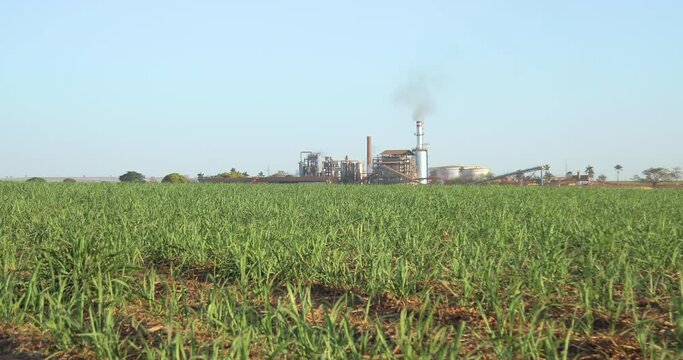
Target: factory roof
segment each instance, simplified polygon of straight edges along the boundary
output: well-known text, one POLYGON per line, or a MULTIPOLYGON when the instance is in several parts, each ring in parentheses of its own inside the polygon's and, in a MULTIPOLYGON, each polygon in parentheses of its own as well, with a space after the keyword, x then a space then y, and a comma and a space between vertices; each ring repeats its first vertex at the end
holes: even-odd
POLYGON ((381 155, 413 155, 413 152, 410 150, 386 150, 382 152, 381 155))

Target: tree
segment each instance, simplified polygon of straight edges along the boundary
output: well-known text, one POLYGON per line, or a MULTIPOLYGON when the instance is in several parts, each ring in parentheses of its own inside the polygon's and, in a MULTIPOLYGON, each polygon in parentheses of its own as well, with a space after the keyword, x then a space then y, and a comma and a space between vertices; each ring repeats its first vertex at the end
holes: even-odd
POLYGON ((273 177, 286 177, 291 176, 290 174, 285 171, 281 170, 280 170, 273 174, 273 177))
MULTIPOLYGON (((545 175, 549 173, 550 166, 546 164, 541 167, 541 177, 540 182, 543 186, 546 181, 550 181, 548 177, 545 175)), ((551 177, 550 179, 552 179, 551 177)))
POLYGON ((68 183, 76 183, 76 180, 72 178, 66 178, 61 182, 68 183))
POLYGON ((262 178, 266 176, 265 175, 263 172, 259 172, 258 175, 258 177, 262 178))
POLYGON ((620 173, 623 169, 622 165, 618 164, 614 166, 614 168, 617 174, 617 183, 619 180, 619 175, 620 173))
POLYGON ((675 167, 671 169, 671 174, 674 180, 678 183, 682 176, 682 171, 681 167, 675 167))
POLYGON ((650 168, 641 172, 645 176, 642 181, 651 183, 653 187, 656 187, 658 183, 673 179, 672 173, 668 169, 659 167, 660 168, 650 168))
POLYGON ((119 177, 119 181, 127 183, 144 183, 145 181, 145 176, 138 172, 132 171, 128 171, 128 172, 124 174, 119 177))
MULTIPOLYGON (((524 174, 522 171, 518 170, 515 177, 517 181, 520 185, 523 185, 524 183, 524 174)), ((461 172, 463 168, 461 166, 461 172)))
POLYGON ((41 177, 34 177, 27 179, 26 182, 39 183, 43 183, 47 182, 47 180, 41 177))
POLYGON ((594 167, 590 165, 588 165, 585 170, 585 172, 591 180, 593 177, 595 172, 594 171, 594 167))
POLYGON ((189 183, 189 179, 185 176, 178 173, 170 173, 172 174, 168 174, 162 179, 161 183, 189 183))
POLYGON ((599 182, 604 184, 607 179, 607 176, 603 174, 602 174, 598 176, 598 180, 599 182))
POLYGON ((544 181, 549 183, 554 179, 554 175, 549 171, 545 171, 544 176, 543 174, 544 181))
POLYGON ((234 168, 231 168, 229 172, 220 173, 215 176, 215 177, 224 178, 240 178, 245 177, 246 172, 243 173, 238 171, 234 168))
POLYGON ((197 179, 199 182, 203 181, 204 177, 204 173, 198 173, 197 175, 197 179))

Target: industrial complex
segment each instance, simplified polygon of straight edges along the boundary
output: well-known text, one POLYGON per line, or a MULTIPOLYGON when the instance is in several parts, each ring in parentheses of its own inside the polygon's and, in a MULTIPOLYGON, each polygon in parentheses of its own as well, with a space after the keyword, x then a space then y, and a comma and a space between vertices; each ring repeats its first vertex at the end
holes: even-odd
POLYGON ((416 123, 416 143, 413 149, 389 149, 381 151, 377 156, 373 156, 372 137, 367 136, 367 157, 365 162, 358 160, 351 160, 346 157, 342 160, 336 160, 329 156, 322 157, 320 153, 309 151, 302 151, 300 155, 298 176, 304 178, 320 177, 320 181, 344 183, 393 184, 405 183, 410 184, 446 183, 455 181, 464 182, 474 182, 486 179, 491 173, 490 169, 479 166, 462 166, 458 165, 435 167, 430 168, 428 152, 424 142, 424 122, 421 118, 416 123))
POLYGON ((377 156, 373 158, 372 138, 367 136, 367 158, 365 164, 358 160, 351 160, 346 157, 342 160, 336 160, 329 156, 321 157, 320 153, 305 151, 300 152, 299 171, 299 177, 320 177, 329 182, 353 183, 388 184, 404 183, 425 184, 429 183, 428 152, 424 143, 424 124, 423 120, 416 120, 416 146, 412 149, 384 150, 377 156))
POLYGON ((346 155, 340 160, 328 155, 306 150, 299 153, 298 170, 297 176, 239 177, 208 177, 198 180, 202 182, 274 183, 329 183, 352 184, 408 184, 421 185, 425 184, 480 183, 499 181, 506 182, 510 180, 516 183, 525 184, 525 174, 541 171, 540 182, 543 183, 543 171, 548 170, 547 165, 537 166, 496 176, 486 167, 469 165, 429 166, 429 152, 424 141, 425 132, 423 119, 417 119, 415 123, 415 147, 405 149, 385 149, 374 156, 372 137, 367 135, 366 160, 350 159, 346 155))

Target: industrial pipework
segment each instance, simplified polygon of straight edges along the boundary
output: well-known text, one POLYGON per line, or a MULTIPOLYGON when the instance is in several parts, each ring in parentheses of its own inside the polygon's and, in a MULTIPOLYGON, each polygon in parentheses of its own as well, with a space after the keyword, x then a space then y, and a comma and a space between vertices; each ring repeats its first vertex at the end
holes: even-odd
POLYGON ((417 142, 417 146, 415 150, 414 150, 416 162, 416 174, 417 180, 419 184, 428 184, 428 155, 427 150, 424 145, 423 139, 424 135, 423 122, 422 120, 417 120, 416 125, 417 130, 416 132, 417 142))
POLYGON ((367 136, 366 158, 366 168, 367 176, 369 176, 372 170, 373 165, 372 150, 372 140, 371 136, 367 136))

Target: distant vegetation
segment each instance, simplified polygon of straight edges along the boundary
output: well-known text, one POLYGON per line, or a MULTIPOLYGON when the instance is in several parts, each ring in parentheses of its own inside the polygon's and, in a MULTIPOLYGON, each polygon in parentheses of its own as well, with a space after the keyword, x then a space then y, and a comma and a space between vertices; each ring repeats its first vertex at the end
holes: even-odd
POLYGON ((26 182, 39 183, 43 183, 47 182, 46 179, 45 179, 41 177, 33 177, 28 179, 27 178, 26 182))
POLYGON ((640 181, 650 183, 654 187, 663 182, 672 181, 680 179, 680 168, 676 168, 671 170, 665 168, 659 167, 654 168, 650 168, 642 171, 643 177, 637 175, 633 177, 633 181, 640 181))
POLYGON ((164 183, 189 183, 190 181, 187 177, 178 173, 172 173, 167 175, 163 178, 161 182, 164 183))
POLYGON ((218 174, 213 176, 213 177, 224 178, 240 178, 247 177, 250 175, 246 172, 240 172, 234 168, 231 168, 229 172, 220 173, 218 174))
POLYGON ((623 170, 623 166, 619 164, 618 164, 616 165, 615 165, 614 169, 616 172, 617 176, 616 178, 618 183, 619 179, 619 176, 620 174, 623 170))
POLYGON ((206 176, 202 173, 197 175, 197 180, 201 182, 208 179, 237 179, 249 177, 249 175, 246 171, 242 173, 235 168, 231 168, 230 171, 221 173, 214 175, 210 176, 206 176))
POLYGON ((138 172, 132 171, 128 171, 128 172, 124 174, 119 177, 119 181, 126 183, 144 183, 146 180, 144 175, 138 172))
MULTIPOLYGON (((659 167, 651 167, 641 172, 642 175, 636 175, 629 179, 632 182, 646 183, 654 187, 656 187, 663 183, 668 183, 661 186, 672 186, 671 182, 675 182, 678 184, 682 177, 682 171, 681 167, 674 167, 670 169, 659 167)), ((198 182, 211 181, 210 179, 242 179, 250 176, 246 171, 240 171, 232 167, 229 171, 207 176, 202 173, 197 174, 197 178, 198 182)), ((145 182, 156 183, 156 179, 152 177, 148 179, 141 173, 134 171, 129 171, 119 177, 120 181, 126 183, 143 183, 145 182)), ((546 168, 543 174, 543 179, 546 184, 556 181, 579 181, 578 172, 567 172, 564 177, 558 177, 553 174, 546 168)), ((186 176, 179 173, 169 173, 160 181, 163 183, 188 183, 193 181, 186 176)), ((535 174, 521 177, 523 184, 541 184, 541 178, 535 174)), ((589 165, 582 172, 589 178, 588 183, 590 183, 595 175, 595 171, 593 166, 589 165)), ((606 174, 601 174, 595 179, 600 183, 604 185, 610 185, 606 174)), ((269 176, 273 177, 290 177, 294 176, 285 171, 281 170, 269 176)), ((622 165, 617 164, 613 168, 616 174, 617 183, 619 180, 619 176, 624 169, 622 165)), ((39 177, 33 177, 25 181, 28 182, 46 182, 46 179, 39 177)), ((469 183, 460 179, 454 179, 446 182, 446 184, 458 184, 469 183)), ((78 182, 72 178, 66 178, 61 181, 68 183, 78 182)), ((510 179, 501 179, 498 183, 510 183, 510 179)), ((488 173, 485 178, 489 179, 494 177, 493 173, 488 173)), ((267 177, 263 172, 259 172, 257 177, 267 177)), ((623 183, 620 185, 627 185, 623 183)))
POLYGON ((283 170, 280 170, 278 171, 271 176, 275 177, 289 177, 294 176, 283 170))

